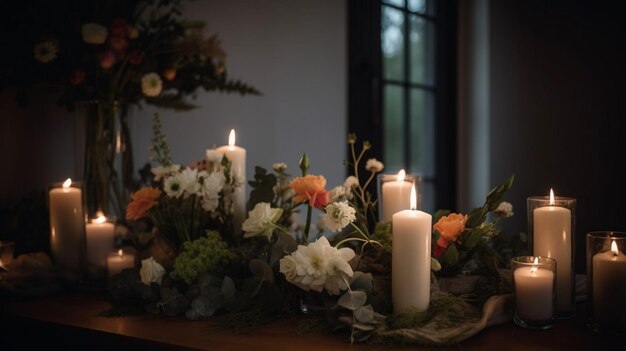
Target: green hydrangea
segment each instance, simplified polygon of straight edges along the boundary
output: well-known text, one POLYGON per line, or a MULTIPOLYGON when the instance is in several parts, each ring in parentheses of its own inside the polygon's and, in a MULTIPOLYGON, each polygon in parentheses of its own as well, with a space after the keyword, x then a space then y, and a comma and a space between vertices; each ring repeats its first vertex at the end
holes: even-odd
POLYGON ((208 231, 206 236, 190 241, 184 243, 181 252, 176 259, 174 264, 174 268, 171 274, 172 278, 177 279, 181 279, 190 284, 195 280, 199 273, 206 272, 218 276, 222 276, 226 267, 238 257, 230 248, 227 243, 223 241, 220 235, 217 231, 208 231))

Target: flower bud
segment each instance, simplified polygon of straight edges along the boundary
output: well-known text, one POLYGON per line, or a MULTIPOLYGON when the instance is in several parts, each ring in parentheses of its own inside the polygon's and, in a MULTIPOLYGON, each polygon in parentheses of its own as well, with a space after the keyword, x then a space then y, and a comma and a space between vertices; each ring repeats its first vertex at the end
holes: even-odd
POLYGON ((310 161, 307 154, 305 153, 304 153, 300 160, 299 165, 302 172, 303 176, 307 174, 307 170, 309 169, 310 165, 310 161))
POLYGON ((352 133, 349 133, 347 139, 349 144, 353 144, 355 143, 357 139, 356 134, 352 133))

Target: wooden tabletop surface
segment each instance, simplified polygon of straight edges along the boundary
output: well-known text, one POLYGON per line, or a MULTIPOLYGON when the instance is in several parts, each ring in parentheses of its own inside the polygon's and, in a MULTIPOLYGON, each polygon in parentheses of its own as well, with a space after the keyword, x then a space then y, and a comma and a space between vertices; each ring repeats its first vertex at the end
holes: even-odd
MULTIPOLYGON (((182 317, 167 317, 148 314, 128 317, 103 317, 97 315, 111 306, 104 294, 77 293, 60 296, 5 304, 2 310, 2 331, 0 335, 1 349, 21 348, 42 342, 66 345, 71 349, 77 345, 86 350, 104 350, 113 347, 120 349, 138 349, 163 350, 180 349, 203 350, 296 350, 300 351, 313 350, 414 350, 420 347, 384 347, 360 344, 350 345, 347 334, 311 334, 301 335, 297 333, 297 321, 275 323, 256 328, 246 333, 236 333, 232 331, 209 332, 215 321, 210 318, 192 322, 182 317)), ((624 340, 618 337, 594 333, 586 328, 584 306, 579 304, 576 318, 566 320, 560 320, 553 329, 545 331, 526 330, 515 326, 512 322, 489 328, 460 344, 436 350, 562 350, 598 349, 609 345, 614 350, 624 350, 624 340)))

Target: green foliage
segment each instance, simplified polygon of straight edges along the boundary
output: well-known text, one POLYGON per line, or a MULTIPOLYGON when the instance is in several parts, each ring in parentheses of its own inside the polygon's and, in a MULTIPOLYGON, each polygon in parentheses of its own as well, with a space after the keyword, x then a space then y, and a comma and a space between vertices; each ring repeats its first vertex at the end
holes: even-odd
POLYGON ((373 234, 371 235, 371 239, 377 241, 383 245, 384 249, 387 253, 391 253, 392 247, 392 222, 378 222, 375 227, 373 234))
POLYGON ((181 252, 176 259, 171 276, 176 279, 181 279, 190 284, 195 280, 199 273, 204 272, 219 276, 223 275, 230 264, 237 259, 237 255, 222 239, 219 233, 214 231, 208 231, 206 236, 195 240, 183 243, 183 247, 181 252))
POLYGON ((254 179, 248 182, 252 189, 248 203, 248 208, 250 209, 254 208, 257 203, 264 202, 272 204, 275 198, 274 189, 277 183, 277 178, 274 174, 266 172, 268 170, 256 165, 254 179))
POLYGON ((152 154, 152 159, 162 166, 168 166, 172 164, 171 158, 171 154, 169 146, 167 142, 166 137, 162 130, 162 125, 159 113, 155 113, 153 120, 153 127, 152 148, 153 156, 152 154))

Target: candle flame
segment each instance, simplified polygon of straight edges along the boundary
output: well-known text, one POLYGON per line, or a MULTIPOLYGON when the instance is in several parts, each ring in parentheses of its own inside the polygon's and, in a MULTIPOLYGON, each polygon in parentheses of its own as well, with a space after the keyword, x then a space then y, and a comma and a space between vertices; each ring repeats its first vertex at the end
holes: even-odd
POLYGON ((100 216, 96 218, 93 222, 99 224, 105 223, 107 219, 106 218, 102 213, 98 213, 100 214, 100 216))
POLYGON ((118 250, 118 255, 121 256, 123 256, 123 250, 121 249, 118 250))
POLYGON ((538 262, 538 257, 535 257, 533 263, 535 265, 536 265, 540 262, 538 262))
POLYGON ((232 128, 229 135, 229 139, 228 144, 230 146, 234 146, 235 144, 235 139, 236 141, 235 134, 235 130, 233 129, 232 128))
POLYGON ((72 183, 71 178, 68 178, 63 184, 63 188, 68 188, 70 187, 72 183))
POLYGON ((412 210, 416 210, 417 204, 417 198, 415 184, 413 183, 411 191, 410 200, 410 209, 412 210))
POLYGON ((552 187, 550 190, 550 196, 549 205, 554 206, 555 204, 555 198, 554 193, 552 187))
POLYGON ((538 261, 538 257, 535 257, 533 263, 535 266, 532 267, 530 271, 531 274, 534 274, 538 269, 538 267, 536 266, 539 262, 538 261))
POLYGON ((619 251, 615 240, 613 240, 611 245, 611 249, 612 253, 616 256, 619 254, 619 251))
POLYGON ((406 176, 406 173, 404 169, 401 169, 398 173, 397 177, 397 181, 400 182, 404 181, 406 176))
POLYGON ((531 268, 530 273, 533 274, 539 269, 535 266, 531 268))

